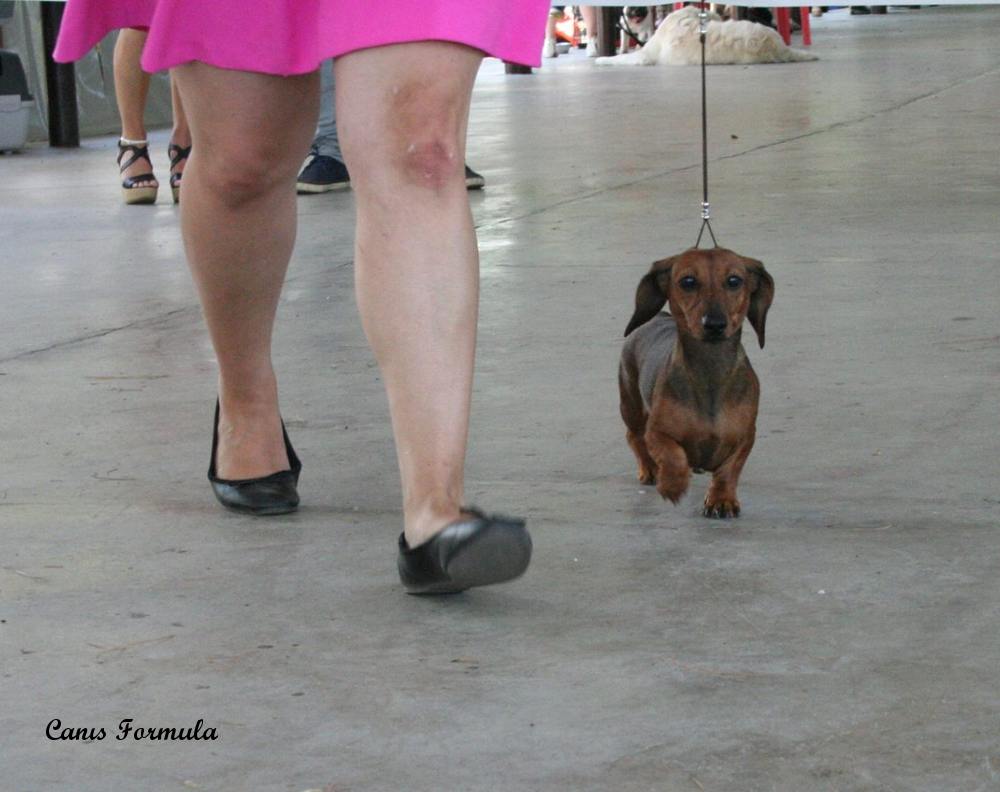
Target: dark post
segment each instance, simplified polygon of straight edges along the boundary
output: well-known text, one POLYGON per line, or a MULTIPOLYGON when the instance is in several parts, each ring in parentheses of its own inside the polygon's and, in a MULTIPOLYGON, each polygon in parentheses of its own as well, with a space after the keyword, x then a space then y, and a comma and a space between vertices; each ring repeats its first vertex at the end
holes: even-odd
POLYGON ((597 40, 598 54, 602 56, 615 55, 616 22, 621 12, 621 7, 601 7, 598 16, 598 23, 597 40))
POLYGON ((80 146, 79 125, 76 91, 75 70, 73 64, 57 64, 52 57, 63 14, 64 4, 60 2, 40 2, 41 13, 43 45, 45 56, 47 97, 48 101, 49 139, 50 145, 56 147, 76 147, 80 146))
POLYGON ((532 69, 530 66, 504 61, 506 74, 532 74, 532 69))

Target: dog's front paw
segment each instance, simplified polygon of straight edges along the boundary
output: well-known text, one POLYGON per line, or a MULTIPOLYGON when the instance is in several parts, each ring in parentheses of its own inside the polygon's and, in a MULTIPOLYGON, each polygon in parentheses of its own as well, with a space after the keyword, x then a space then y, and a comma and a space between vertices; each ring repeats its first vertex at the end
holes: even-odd
POLYGON ((702 515, 708 518, 717 518, 726 519, 740 516, 740 503, 735 497, 731 498, 716 498, 709 495, 705 497, 702 515))
POLYGON ((647 468, 641 467, 638 473, 638 479, 641 485, 652 485, 656 483, 656 478, 654 473, 647 468))
POLYGON ((687 490, 689 482, 689 476, 665 476, 661 473, 656 482, 657 486, 657 491, 663 499, 668 499, 676 506, 687 490))

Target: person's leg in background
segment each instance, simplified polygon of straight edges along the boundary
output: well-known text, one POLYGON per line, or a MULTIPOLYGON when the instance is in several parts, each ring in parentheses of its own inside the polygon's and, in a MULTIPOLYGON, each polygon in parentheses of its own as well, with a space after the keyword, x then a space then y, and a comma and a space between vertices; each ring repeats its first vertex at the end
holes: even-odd
POLYGON ((587 35, 587 40, 586 53, 588 57, 598 57, 598 52, 597 38, 598 36, 598 8, 594 6, 579 6, 583 20, 587 35))
POLYGON ((340 147, 337 130, 334 98, 335 90, 333 62, 329 60, 323 63, 321 67, 319 120, 309 157, 306 160, 296 182, 297 191, 301 194, 315 194, 349 188, 350 178, 340 147))
POLYGON ((460 516, 464 492, 464 471, 478 310, 478 252, 463 175, 466 132, 472 87, 483 54, 477 50, 446 42, 419 42, 357 51, 336 59, 337 111, 343 148, 357 198, 356 289, 363 325, 381 369, 387 389, 403 490, 404 535, 411 548, 423 543, 460 516))
POLYGON ((173 124, 168 150, 168 156, 170 160, 170 182, 174 195, 175 203, 179 200, 179 190, 182 176, 191 147, 191 134, 187 119, 176 81, 171 79, 171 93, 173 124))
POLYGON ((143 71, 140 64, 141 57, 147 34, 144 30, 122 29, 119 34, 115 45, 113 57, 113 70, 117 105, 121 120, 121 137, 130 140, 142 141, 146 139, 146 131, 144 117, 150 82, 150 75, 143 71))
POLYGON ((144 120, 145 110, 151 76, 142 70, 140 62, 147 35, 145 31, 125 28, 119 32, 113 55, 113 71, 117 106, 121 120, 121 135, 118 158, 123 184, 123 192, 126 203, 154 203, 159 183, 153 175, 144 120))
POLYGON ((195 62, 172 69, 191 129, 194 146, 184 174, 181 222, 185 247, 219 365, 220 422, 216 472, 221 479, 252 479, 290 468, 279 416, 277 385, 271 358, 271 337, 278 300, 295 239, 296 219, 295 179, 316 127, 319 80, 315 73, 288 78, 226 70, 195 62))
POLYGON ((562 18, 564 11, 564 6, 552 6, 547 19, 545 37, 543 45, 543 57, 548 58, 553 58, 558 56, 556 45, 556 23, 562 18))

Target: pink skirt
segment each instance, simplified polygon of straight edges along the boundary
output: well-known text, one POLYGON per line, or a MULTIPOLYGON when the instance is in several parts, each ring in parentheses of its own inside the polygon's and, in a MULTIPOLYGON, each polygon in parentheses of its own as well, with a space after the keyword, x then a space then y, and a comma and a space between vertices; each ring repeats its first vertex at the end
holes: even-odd
POLYGON ((143 70, 151 73, 196 60, 221 68, 281 75, 301 74, 315 71, 323 60, 360 49, 405 42, 440 40, 460 43, 511 62, 529 65, 539 65, 549 0, 382 0, 373 3, 362 0, 68 0, 54 56, 57 61, 68 62, 81 58, 111 30, 126 28, 148 29, 149 33, 142 59, 143 70))

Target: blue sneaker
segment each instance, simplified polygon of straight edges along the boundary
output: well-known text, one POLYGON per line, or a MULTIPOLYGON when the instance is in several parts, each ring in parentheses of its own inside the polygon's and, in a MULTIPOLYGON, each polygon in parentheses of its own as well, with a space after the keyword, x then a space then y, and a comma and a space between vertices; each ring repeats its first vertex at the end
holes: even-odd
POLYGON ((297 179, 296 188, 298 194, 315 194, 350 188, 350 179, 348 171, 344 163, 331 156, 317 154, 312 157, 301 171, 297 179))

